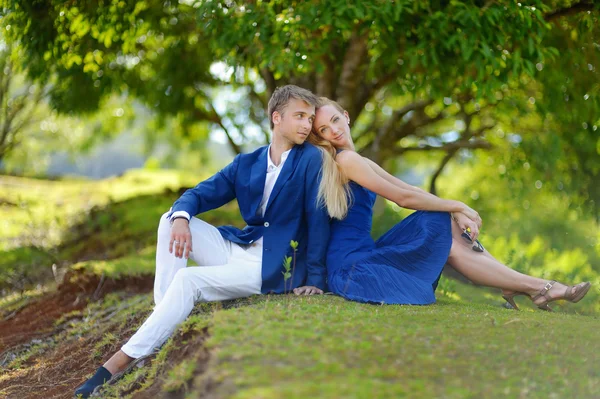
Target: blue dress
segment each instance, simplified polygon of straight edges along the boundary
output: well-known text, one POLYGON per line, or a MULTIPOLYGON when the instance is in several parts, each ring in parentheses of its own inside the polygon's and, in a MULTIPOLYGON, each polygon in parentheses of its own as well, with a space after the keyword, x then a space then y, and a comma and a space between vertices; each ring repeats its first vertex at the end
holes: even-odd
POLYGON ((376 241, 371 238, 372 215, 376 194, 351 181, 350 186, 353 197, 346 219, 332 221, 327 258, 328 280, 329 289, 334 293, 350 300, 371 303, 427 305, 435 302, 434 292, 452 245, 450 213, 442 212, 417 211, 400 222, 376 241))

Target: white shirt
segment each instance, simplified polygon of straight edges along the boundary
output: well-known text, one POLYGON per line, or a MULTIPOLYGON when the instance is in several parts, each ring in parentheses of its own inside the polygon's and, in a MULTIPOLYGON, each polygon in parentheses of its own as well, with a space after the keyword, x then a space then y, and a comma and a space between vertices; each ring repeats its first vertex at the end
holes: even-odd
POLYGON ((261 216, 264 216, 269 199, 277 179, 279 176, 285 162, 291 150, 288 150, 283 153, 282 152, 280 164, 277 167, 272 161, 270 155, 270 145, 268 150, 267 165, 267 171, 264 190, 263 193, 263 197, 259 206, 261 216))
MULTIPOLYGON (((263 195, 259 208, 260 215, 264 217, 269 198, 273 190, 275 184, 280 174, 284 164, 292 150, 288 150, 281 154, 281 159, 279 165, 274 164, 270 156, 270 151, 271 145, 268 146, 267 153, 267 164, 266 166, 267 170, 263 195)), ((263 237, 252 243, 252 252, 258 254, 262 257, 262 247, 263 237)), ((183 216, 190 220, 191 218, 189 214, 185 211, 176 211, 171 216, 171 220, 177 216, 183 216)))

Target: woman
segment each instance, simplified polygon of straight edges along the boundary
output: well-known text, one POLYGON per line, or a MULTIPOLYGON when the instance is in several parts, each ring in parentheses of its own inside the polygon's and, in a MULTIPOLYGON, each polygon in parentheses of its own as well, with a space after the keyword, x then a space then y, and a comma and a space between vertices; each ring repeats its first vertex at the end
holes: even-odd
POLYGON ((435 302, 434 292, 445 262, 449 264, 476 284, 500 288, 504 298, 517 310, 513 297, 517 295, 526 295, 542 310, 551 310, 547 303, 560 299, 577 302, 583 298, 592 284, 588 282, 570 286, 525 275, 509 268, 498 261, 479 245, 477 239, 482 222, 477 212, 461 202, 442 199, 404 182, 387 173, 375 163, 357 154, 350 134, 348 114, 337 102, 321 97, 309 141, 323 150, 323 176, 319 190, 319 199, 327 208, 333 219, 327 261, 329 287, 331 291, 348 299, 362 302, 423 305, 435 302), (374 242, 370 237, 372 209, 377 194, 402 206, 416 211, 374 242))

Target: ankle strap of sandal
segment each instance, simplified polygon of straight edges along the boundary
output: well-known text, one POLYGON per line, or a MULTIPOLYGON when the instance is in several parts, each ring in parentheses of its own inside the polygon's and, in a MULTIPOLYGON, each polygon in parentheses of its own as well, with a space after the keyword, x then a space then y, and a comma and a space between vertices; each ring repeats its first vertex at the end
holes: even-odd
POLYGON ((553 285, 557 282, 553 280, 549 282, 548 282, 540 292, 540 293, 533 298, 534 301, 539 298, 543 296, 544 297, 547 299, 552 299, 546 296, 549 291, 553 286, 553 285))

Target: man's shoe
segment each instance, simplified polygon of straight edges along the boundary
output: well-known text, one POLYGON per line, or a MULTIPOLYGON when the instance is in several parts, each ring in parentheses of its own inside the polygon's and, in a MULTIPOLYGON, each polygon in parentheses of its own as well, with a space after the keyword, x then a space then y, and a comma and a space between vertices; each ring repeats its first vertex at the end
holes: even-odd
POLYGON ((96 373, 81 386, 75 391, 75 397, 80 398, 88 398, 93 392, 95 388, 103 384, 109 380, 113 376, 105 367, 101 367, 97 369, 96 373))

